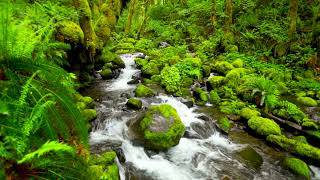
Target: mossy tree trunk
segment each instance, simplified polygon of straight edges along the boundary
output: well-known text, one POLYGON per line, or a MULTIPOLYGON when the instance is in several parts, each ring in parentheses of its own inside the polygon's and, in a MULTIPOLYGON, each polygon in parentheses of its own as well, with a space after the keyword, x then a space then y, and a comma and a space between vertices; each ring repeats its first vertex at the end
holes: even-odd
POLYGON ((216 12, 217 14, 216 7, 216 0, 211 0, 212 2, 212 16, 211 17, 212 23, 214 30, 215 31, 217 24, 217 16, 216 12))
POLYGON ((225 30, 228 32, 230 32, 231 27, 232 23, 233 15, 233 4, 232 0, 226 0, 226 4, 225 13, 227 17, 225 21, 225 30))
POLYGON ((294 37, 296 33, 297 20, 298 14, 298 0, 290 0, 289 15, 289 28, 288 35, 290 43, 294 40, 294 37))
POLYGON ((131 29, 133 16, 135 12, 137 1, 138 0, 131 0, 130 4, 129 5, 129 9, 127 23, 125 29, 125 34, 126 34, 130 33, 131 29))

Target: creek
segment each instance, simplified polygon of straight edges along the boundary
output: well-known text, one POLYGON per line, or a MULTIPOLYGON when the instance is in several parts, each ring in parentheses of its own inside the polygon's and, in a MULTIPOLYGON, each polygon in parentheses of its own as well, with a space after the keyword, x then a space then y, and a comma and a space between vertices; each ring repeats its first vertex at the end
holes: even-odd
MULTIPOLYGON (((194 106, 190 108, 179 98, 167 95, 163 93, 151 98, 142 98, 144 108, 154 104, 158 104, 167 103, 174 107, 177 111, 186 128, 186 133, 178 145, 164 152, 156 152, 145 149, 140 142, 136 140, 136 135, 130 127, 130 121, 141 116, 143 110, 138 111, 126 108, 127 99, 134 96, 133 92, 136 86, 127 84, 139 70, 135 68, 134 58, 142 54, 137 53, 120 55, 126 66, 117 79, 105 81, 100 79, 95 86, 88 90, 87 94, 93 97, 97 100, 97 105, 98 117, 94 123, 90 136, 91 152, 98 153, 110 149, 116 150, 119 158, 118 161, 121 179, 135 179, 142 180, 146 179, 163 180, 186 180, 235 179, 246 180, 248 179, 275 180, 297 179, 294 175, 280 166, 280 157, 285 154, 280 150, 276 150, 266 145, 264 141, 258 139, 242 131, 237 131, 232 133, 228 136, 220 132, 216 127, 214 121, 210 119, 211 115, 204 110, 212 107, 202 107, 194 106), (250 160, 250 153, 257 157, 250 160), (250 148, 249 153, 242 150, 250 148)), ((312 167, 313 171, 320 171, 316 168, 312 167)))

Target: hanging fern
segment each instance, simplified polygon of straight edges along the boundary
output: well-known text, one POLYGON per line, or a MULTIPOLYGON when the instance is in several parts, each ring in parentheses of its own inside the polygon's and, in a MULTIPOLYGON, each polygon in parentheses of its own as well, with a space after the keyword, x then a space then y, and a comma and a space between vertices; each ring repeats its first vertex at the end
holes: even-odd
POLYGON ((51 141, 53 142, 48 142, 44 144, 37 150, 24 156, 21 160, 18 161, 18 164, 20 164, 24 163, 29 162, 36 158, 39 158, 47 153, 52 152, 58 153, 61 152, 67 152, 73 155, 75 154, 75 150, 71 147, 65 144, 60 143, 56 141, 51 141))

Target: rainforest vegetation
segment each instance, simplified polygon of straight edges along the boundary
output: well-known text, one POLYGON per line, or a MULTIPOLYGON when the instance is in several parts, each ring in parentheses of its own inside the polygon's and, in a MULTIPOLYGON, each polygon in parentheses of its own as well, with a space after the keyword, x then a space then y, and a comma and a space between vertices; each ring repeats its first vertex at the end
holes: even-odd
MULTIPOLYGON (((320 167, 320 0, 314 0, 121 0, 0 0, 0 179, 98 179, 115 180, 120 178, 117 162, 117 154, 111 150, 100 154, 90 153, 89 136, 92 121, 97 117, 94 99, 80 94, 87 88, 95 84, 96 76, 108 80, 118 77, 125 64, 118 55, 127 53, 142 52, 146 57, 135 59, 135 64, 141 71, 141 82, 135 90, 135 98, 129 99, 127 105, 137 109, 142 108, 141 97, 153 97, 157 92, 151 88, 158 84, 166 94, 191 100, 197 106, 208 106, 219 113, 219 117, 214 121, 225 135, 242 124, 247 132, 264 141, 271 147, 287 152, 288 156, 283 162, 283 166, 298 176, 309 179, 313 176, 308 165, 320 167)), ((147 142, 147 147, 158 150, 165 150, 178 144, 185 129, 175 109, 168 105, 150 106, 139 126, 147 142), (148 130, 155 113, 162 115, 173 123, 166 133, 155 133, 148 130)))

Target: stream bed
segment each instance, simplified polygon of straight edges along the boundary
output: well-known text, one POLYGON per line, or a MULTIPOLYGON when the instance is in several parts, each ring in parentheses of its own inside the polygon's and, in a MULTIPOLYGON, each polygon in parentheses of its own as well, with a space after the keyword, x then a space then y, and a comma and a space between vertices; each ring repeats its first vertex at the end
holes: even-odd
MULTIPOLYGON (((134 58, 142 55, 138 53, 121 55, 122 60, 124 61, 126 66, 117 79, 106 81, 100 80, 91 88, 87 90, 86 94, 96 99, 97 103, 98 118, 94 122, 90 138, 91 152, 98 153, 112 149, 117 152, 121 179, 136 180, 195 180, 234 179, 245 180, 249 179, 262 180, 274 180, 298 179, 292 174, 280 166, 280 160, 285 154, 280 150, 276 150, 266 145, 265 142, 250 135, 241 130, 230 133, 229 137, 219 132, 216 128, 210 114, 202 110, 209 107, 200 107, 194 106, 190 108, 179 98, 170 96, 163 93, 151 98, 142 98, 144 108, 154 104, 158 104, 167 103, 174 107, 177 111, 182 121, 186 127, 186 135, 181 139, 179 144, 164 152, 157 152, 146 150, 136 138, 130 127, 130 121, 140 117, 143 110, 139 111, 126 108, 127 99, 134 96, 133 92, 136 85, 131 85, 127 84, 139 70, 135 68, 134 58), (240 155, 247 147, 254 151, 261 157, 261 162, 252 162, 258 166, 254 166, 240 155)), ((312 167, 313 172, 320 172, 318 168, 312 167)), ((313 179, 320 179, 318 173, 316 173, 313 179)))

